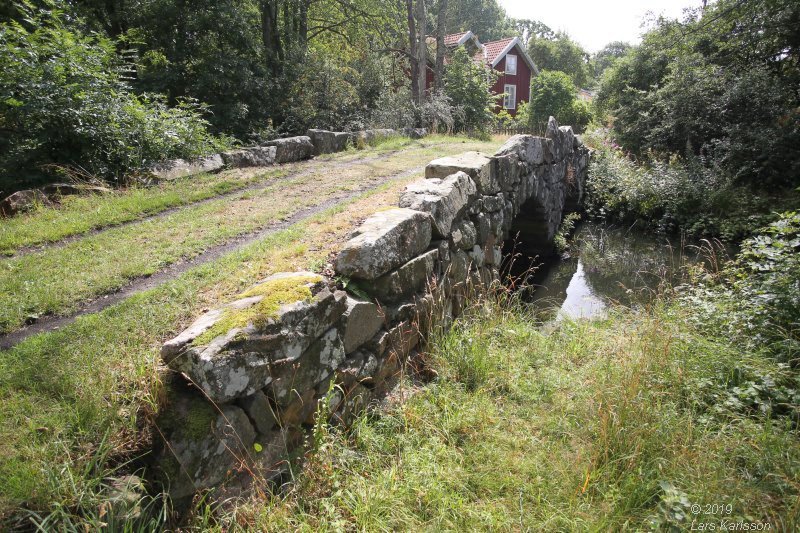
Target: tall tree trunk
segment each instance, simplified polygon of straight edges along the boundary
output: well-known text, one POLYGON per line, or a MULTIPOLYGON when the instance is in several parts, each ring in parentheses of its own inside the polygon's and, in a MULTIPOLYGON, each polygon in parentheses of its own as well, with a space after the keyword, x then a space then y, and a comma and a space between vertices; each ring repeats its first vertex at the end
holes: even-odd
POLYGON ((443 80, 445 51, 445 44, 444 40, 446 33, 446 16, 448 4, 448 0, 438 0, 438 10, 436 36, 436 57, 434 86, 437 91, 443 91, 443 80))
POLYGON ((283 57, 283 53, 278 24, 278 0, 261 0, 260 7, 261 12, 262 42, 264 49, 265 61, 271 73, 275 75, 279 74, 283 57))
POLYGON ((427 56, 426 27, 427 15, 426 11, 425 0, 416 0, 417 43, 417 52, 418 64, 417 81, 419 97, 418 103, 422 103, 425 97, 427 69, 427 56))
POLYGON ((406 0, 409 42, 409 47, 408 54, 410 65, 412 100, 415 104, 420 102, 420 95, 417 82, 418 78, 418 69, 417 38, 413 0, 406 0))

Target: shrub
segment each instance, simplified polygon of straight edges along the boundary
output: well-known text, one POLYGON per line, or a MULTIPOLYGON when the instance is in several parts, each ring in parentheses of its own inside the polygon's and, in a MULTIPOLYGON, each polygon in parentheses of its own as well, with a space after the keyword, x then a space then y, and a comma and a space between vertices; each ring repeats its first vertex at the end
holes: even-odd
POLYGON ((741 250, 736 259, 717 276, 705 276, 697 287, 688 289, 681 300, 693 310, 698 325, 753 350, 764 348, 782 362, 797 366, 800 354, 800 212, 787 212, 780 215, 776 221, 761 229, 757 235, 743 242, 741 250))
MULTIPOLYGON (((595 130, 584 136, 585 141, 596 149, 589 170, 587 185, 586 210, 591 217, 630 222, 640 219, 659 230, 668 233, 682 231, 695 236, 715 236, 731 242, 745 237, 772 219, 770 212, 777 204, 775 198, 753 195, 749 189, 736 185, 733 177, 716 168, 707 167, 701 159, 692 156, 661 158, 650 152, 640 161, 635 160, 603 130, 595 130)), ((791 206, 792 198, 787 197, 783 202, 791 206)))
POLYGON ((224 148, 230 141, 210 135, 202 115, 206 108, 192 101, 184 101, 170 108, 161 96, 153 95, 138 96, 132 93, 127 83, 130 73, 130 63, 117 52, 118 42, 95 34, 86 34, 67 26, 66 18, 55 4, 39 11, 26 4, 20 6, 26 22, 9 21, 0 25, 0 126, 5 131, 0 140, 0 189, 19 188, 28 182, 46 179, 48 165, 77 166, 92 174, 111 180, 117 180, 130 171, 162 159, 199 156, 224 148))
POLYGON ((454 123, 457 130, 476 130, 484 133, 494 121, 493 109, 497 106, 496 95, 491 95, 491 88, 498 74, 475 63, 463 48, 458 48, 454 53, 446 71, 444 79, 445 85, 444 93, 450 100, 451 104, 456 111, 454 123))
POLYGON ((542 71, 539 76, 534 77, 531 86, 531 100, 528 108, 530 125, 546 124, 550 115, 554 116, 559 122, 567 123, 566 118, 571 114, 573 102, 576 97, 575 90, 572 80, 567 74, 557 71, 542 71))

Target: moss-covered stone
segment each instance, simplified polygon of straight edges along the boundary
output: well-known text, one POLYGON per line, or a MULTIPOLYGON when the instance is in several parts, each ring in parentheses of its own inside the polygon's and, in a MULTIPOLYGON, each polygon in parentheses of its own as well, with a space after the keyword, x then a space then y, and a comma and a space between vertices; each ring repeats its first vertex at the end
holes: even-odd
POLYGON ((210 328, 193 341, 192 345, 204 345, 209 343, 215 338, 237 328, 243 328, 249 325, 262 326, 268 321, 278 317, 281 306, 295 302, 309 302, 313 297, 309 285, 323 281, 322 275, 303 274, 294 276, 289 276, 268 280, 240 294, 238 298, 242 299, 262 296, 261 300, 244 309, 226 309, 221 318, 210 328))

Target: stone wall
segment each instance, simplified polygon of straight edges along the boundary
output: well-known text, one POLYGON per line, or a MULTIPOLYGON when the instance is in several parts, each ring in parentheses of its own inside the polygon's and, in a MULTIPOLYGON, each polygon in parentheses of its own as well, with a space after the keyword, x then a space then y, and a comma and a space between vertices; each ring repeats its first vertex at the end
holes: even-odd
POLYGON ((303 451, 303 443, 322 399, 327 406, 325 416, 335 423, 348 424, 357 413, 388 392, 433 325, 447 327, 461 312, 469 285, 487 285, 498 278, 502 241, 508 237, 512 222, 522 212, 539 226, 543 244, 553 241, 566 205, 580 203, 590 153, 567 127, 559 127, 552 118, 545 138, 514 136, 493 157, 474 152, 436 160, 427 165, 425 178, 409 185, 402 193, 397 208, 375 213, 353 232, 334 260, 335 279, 308 272, 282 273, 271 276, 241 294, 235 301, 207 313, 162 348, 162 358, 175 375, 159 425, 162 438, 157 454, 163 477, 169 481, 171 495, 177 499, 190 497, 196 490, 215 487, 228 493, 244 490, 254 478, 270 478, 284 471, 289 457, 303 451))

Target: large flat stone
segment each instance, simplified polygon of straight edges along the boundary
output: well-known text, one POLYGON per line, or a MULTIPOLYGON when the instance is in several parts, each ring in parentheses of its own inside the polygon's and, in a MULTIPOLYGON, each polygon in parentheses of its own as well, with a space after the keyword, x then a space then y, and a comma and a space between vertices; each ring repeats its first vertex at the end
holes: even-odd
MULTIPOLYGON (((272 315, 264 317, 250 316, 253 309, 269 296, 259 295, 240 299, 219 310, 211 311, 199 319, 182 333, 162 346, 162 357, 171 369, 185 374, 215 402, 225 402, 252 394, 271 383, 276 365, 280 362, 297 360, 326 330, 336 323, 346 307, 346 294, 341 291, 332 292, 324 283, 310 281, 305 284, 311 292, 311 299, 280 304, 272 315), (247 316, 246 325, 230 321, 237 316, 247 316)), ((285 279, 293 279, 285 275, 269 277, 256 288, 285 279)), ((292 273, 296 278, 301 279, 310 273, 292 273)))
POLYGON ((155 164, 148 168, 148 172, 159 180, 168 180, 201 173, 218 171, 224 167, 223 157, 219 154, 216 154, 192 160, 176 159, 162 162, 155 164))
POLYGON ((336 272, 345 276, 360 279, 373 280, 405 263, 426 249, 431 242, 432 224, 430 214, 403 208, 399 208, 379 212, 371 216, 357 229, 353 238, 347 242, 339 253, 334 264, 336 272))
POLYGON ((477 152, 466 152, 460 155, 436 159, 428 164, 425 171, 425 177, 429 179, 439 178, 443 179, 459 171, 463 172, 472 178, 479 193, 483 195, 490 195, 501 191, 501 187, 494 171, 495 167, 490 156, 477 152))
POLYGON ((314 147, 314 154, 317 155, 344 151, 353 138, 353 134, 345 132, 338 132, 316 129, 311 129, 306 132, 314 147))
POLYGON ((226 166, 233 168, 242 168, 268 166, 275 164, 276 154, 276 147, 272 146, 268 147, 254 147, 225 152, 220 154, 226 166))
POLYGON ((469 204, 476 196, 477 191, 474 183, 470 177, 463 172, 458 172, 443 179, 425 179, 417 181, 407 186, 400 198, 399 207, 430 213, 433 221, 433 237, 445 238, 449 236, 453 222, 464 214, 469 204))
POLYGON ((276 148, 275 163, 284 163, 300 161, 311 158, 314 153, 314 146, 308 136, 297 136, 288 138, 272 140, 264 143, 263 146, 273 146, 276 148))
POLYGON ((546 143, 544 138, 529 135, 514 135, 496 152, 496 156, 501 157, 513 154, 517 156, 519 160, 534 165, 542 164, 545 160, 546 143))

